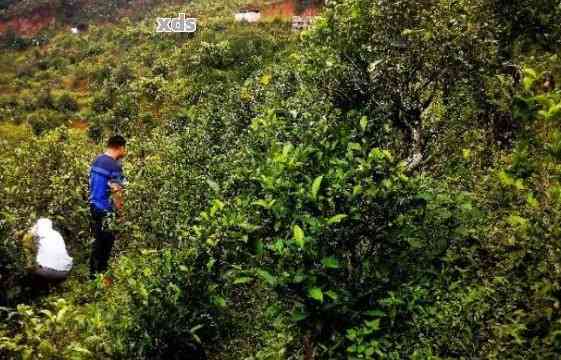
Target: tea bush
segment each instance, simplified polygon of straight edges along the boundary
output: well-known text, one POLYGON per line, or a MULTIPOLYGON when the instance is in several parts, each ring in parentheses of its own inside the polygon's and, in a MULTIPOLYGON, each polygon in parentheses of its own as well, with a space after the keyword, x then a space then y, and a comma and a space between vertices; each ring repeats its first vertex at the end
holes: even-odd
POLYGON ((220 311, 211 305, 207 293, 208 287, 204 274, 195 274, 194 257, 187 252, 175 253, 168 251, 146 251, 130 257, 123 257, 113 271, 116 281, 109 283, 100 281, 95 283, 96 304, 83 305, 63 299, 55 299, 39 312, 30 306, 19 305, 8 321, 10 328, 0 328, 0 347, 9 354, 21 354, 25 358, 104 358, 108 356, 122 358, 170 358, 175 359, 204 357, 203 347, 209 346, 220 329, 220 311))
MULTIPOLYGON (((63 235, 71 253, 80 252, 88 239, 87 200, 87 169, 91 151, 95 149, 81 133, 62 128, 47 134, 43 137, 23 142, 18 145, 6 144, 0 157, 2 163, 1 176, 4 195, 0 201, 3 223, 7 230, 5 241, 10 245, 6 250, 12 254, 11 259, 4 263, 7 267, 17 266, 20 246, 18 246, 20 238, 17 233, 28 229, 38 217, 44 216, 51 218, 63 235), (25 159, 25 165, 21 165, 21 159, 25 159)), ((17 283, 23 278, 19 277, 10 280, 12 292, 20 292, 27 282, 17 283)), ((13 275, 20 274, 16 271, 13 275)))
POLYGON ((70 94, 66 93, 64 93, 57 98, 56 103, 56 107, 58 111, 65 113, 71 113, 77 111, 79 108, 77 103, 75 99, 70 94))

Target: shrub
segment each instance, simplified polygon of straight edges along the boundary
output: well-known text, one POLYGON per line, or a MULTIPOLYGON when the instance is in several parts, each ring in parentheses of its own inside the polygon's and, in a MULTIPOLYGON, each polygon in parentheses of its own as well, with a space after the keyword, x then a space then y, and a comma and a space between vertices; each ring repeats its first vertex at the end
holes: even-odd
POLYGON ((35 108, 40 109, 55 109, 55 101, 49 89, 43 89, 38 94, 34 104, 35 108))
POLYGON ((216 43, 201 42, 201 47, 199 51, 198 58, 199 63, 206 66, 210 67, 219 68, 219 69, 227 67, 233 63, 234 59, 231 54, 232 49, 230 43, 226 40, 216 43))
POLYGON ((133 79, 134 79, 134 75, 133 72, 129 66, 130 65, 124 64, 120 64, 115 70, 113 74, 113 78, 117 85, 122 85, 128 82, 133 79))
POLYGON ((41 135, 49 130, 54 129, 63 125, 66 123, 66 118, 61 114, 52 110, 38 110, 28 115, 26 121, 31 127, 35 135, 41 135))
POLYGON ((58 111, 65 113, 69 113, 78 111, 79 107, 77 102, 71 94, 67 93, 63 93, 63 94, 59 96, 56 100, 56 107, 58 111))
POLYGON ((99 118, 100 117, 89 116, 88 119, 88 128, 87 133, 89 138, 93 140, 95 143, 99 144, 102 142, 104 133, 104 126, 101 122, 99 118))
POLYGON ((139 106, 136 99, 134 95, 128 94, 123 94, 116 98, 115 103, 113 109, 115 116, 123 120, 125 126, 127 126, 130 121, 134 120, 137 115, 139 110, 139 106))
POLYGON ((9 148, 21 143, 27 141, 31 138, 32 134, 29 127, 24 124, 14 124, 10 122, 5 122, 0 124, 0 137, 1 141, 0 150, 4 147, 9 148))
POLYGON ((108 356, 117 358, 192 359, 205 359, 203 346, 211 347, 220 323, 219 308, 209 305, 207 277, 193 266, 194 257, 185 252, 147 251, 132 257, 121 257, 113 272, 115 279, 110 286, 100 279, 94 285, 101 293, 96 304, 88 305, 79 305, 64 299, 52 300, 42 311, 26 305, 19 305, 11 315, 10 327, 0 327, 0 349, 12 355, 22 354, 26 356, 52 358, 73 358, 81 356, 89 358, 104 358, 108 356))
POLYGON ((117 280, 113 285, 109 296, 112 300, 107 303, 107 311, 110 315, 107 320, 108 330, 113 340, 113 352, 128 358, 166 358, 179 359, 187 357, 195 359, 201 358, 199 344, 210 344, 219 330, 215 311, 209 304, 207 276, 195 267, 194 257, 187 252, 173 252, 168 249, 160 252, 143 251, 141 255, 132 258, 122 257, 114 273, 117 280))
POLYGON ((97 149, 89 143, 85 134, 78 130, 72 130, 62 127, 55 130, 46 132, 40 137, 33 137, 13 148, 7 148, 1 156, 3 164, 1 174, 4 187, 11 190, 10 195, 0 199, 0 209, 9 228, 18 231, 28 229, 39 215, 51 218, 61 231, 71 252, 82 248, 81 236, 88 230, 87 216, 88 212, 87 204, 88 168, 91 158, 97 149), (20 159, 26 159, 23 164, 20 159))
MULTIPOLYGON (((25 259, 24 254, 21 248, 18 244, 17 236, 13 233, 9 233, 7 220, 2 220, 0 223, 0 257, 2 261, 0 265, 0 307, 12 305, 24 299, 29 290, 25 270, 25 259)), ((3 177, 0 173, 0 179, 3 177)), ((0 319, 3 317, 0 313, 0 319)))
POLYGON ((31 44, 30 40, 20 36, 12 29, 10 28, 2 34, 1 33, 0 40, 0 48, 16 50, 23 50, 30 46, 31 44))
POLYGON ((18 78, 28 77, 32 77, 34 73, 36 64, 31 63, 25 63, 23 64, 18 66, 16 70, 16 74, 18 78))
MULTIPOLYGON (((13 327, 6 329, 0 328, 0 349, 6 352, 7 356, 22 356, 26 358, 43 358, 58 359, 81 358, 91 358, 93 349, 97 348, 99 353, 107 355, 104 351, 104 343, 99 340, 104 340, 94 333, 88 333, 100 329, 90 318, 81 313, 79 308, 61 298, 51 302, 47 308, 38 310, 28 305, 18 305, 17 310, 11 313, 13 327), (15 329, 19 330, 18 335, 11 337, 15 329), (81 335, 85 338, 80 339, 81 335), (80 340, 84 341, 81 345, 80 340)), ((86 315, 94 316, 90 313, 86 315)))
POLYGON ((108 65, 99 65, 92 69, 90 73, 90 78, 92 82, 99 84, 103 84, 104 81, 110 79, 112 71, 112 67, 108 65))
POLYGON ((3 108, 16 108, 18 104, 17 105, 17 100, 16 96, 12 95, 4 95, 0 96, 0 107, 3 108))

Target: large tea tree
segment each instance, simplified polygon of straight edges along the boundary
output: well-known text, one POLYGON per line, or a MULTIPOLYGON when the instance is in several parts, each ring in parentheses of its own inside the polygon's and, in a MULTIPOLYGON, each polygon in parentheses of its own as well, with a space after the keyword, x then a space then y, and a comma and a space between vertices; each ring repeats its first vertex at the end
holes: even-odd
POLYGON ((487 7, 475 1, 454 2, 444 6, 441 1, 422 1, 413 6, 404 1, 348 1, 335 4, 330 8, 316 30, 309 35, 316 47, 307 60, 310 68, 320 66, 324 71, 310 72, 333 98, 337 106, 355 109, 366 108, 376 116, 391 119, 392 124, 402 132, 404 142, 410 150, 407 154, 409 167, 414 169, 425 158, 424 145, 426 141, 423 129, 431 106, 441 99, 445 104, 454 93, 465 92, 465 96, 472 97, 481 91, 482 77, 494 71, 493 60, 496 52, 492 34, 489 30, 491 15, 487 7))
MULTIPOLYGON (((259 279, 272 288, 286 301, 286 307, 306 335, 304 343, 329 343, 345 329, 362 322, 368 310, 374 310, 382 299, 391 298, 392 291, 417 278, 432 267, 433 261, 445 251, 448 239, 455 225, 447 226, 456 208, 451 199, 449 204, 432 204, 430 195, 421 190, 431 188, 423 179, 405 175, 406 167, 388 150, 369 143, 367 133, 370 119, 341 113, 319 99, 319 94, 309 89, 301 91, 285 102, 286 110, 273 108, 252 120, 251 131, 254 142, 245 149, 247 156, 237 167, 230 195, 219 188, 225 184, 212 184, 218 193, 208 210, 202 213, 194 232, 200 243, 200 259, 215 276, 217 282, 226 286, 215 286, 215 301, 226 304, 228 285, 238 286, 259 279), (419 260, 425 265, 419 269, 419 260)), ((394 322, 396 314, 388 315, 394 322)))

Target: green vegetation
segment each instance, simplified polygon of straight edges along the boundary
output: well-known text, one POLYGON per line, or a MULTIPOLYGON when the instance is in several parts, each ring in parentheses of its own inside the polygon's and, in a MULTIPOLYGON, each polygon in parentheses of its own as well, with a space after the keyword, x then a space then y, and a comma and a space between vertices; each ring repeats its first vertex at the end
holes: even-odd
POLYGON ((200 1, 182 5, 148 7, 113 24, 94 25, 79 35, 49 29, 46 44, 16 47, 0 52, 0 307, 0 357, 31 359, 197 359, 203 349, 210 359, 448 359, 452 358, 555 359, 561 350, 561 93, 554 83, 560 81, 561 7, 554 1, 538 1, 533 7, 522 1, 395 2, 362 0, 332 1, 310 29, 296 34, 285 21, 273 20, 255 24, 235 23, 231 14, 238 4, 200 1), (88 282, 87 265, 91 236, 88 229, 87 168, 111 133, 121 133, 129 138, 129 154, 124 165, 128 180, 124 219, 113 224, 119 235, 108 277, 88 282), (63 235, 76 264, 70 279, 46 296, 36 294, 27 277, 23 234, 39 216, 49 216, 63 235), (156 34, 153 29, 155 16, 175 16, 181 11, 200 17, 196 34, 156 34))

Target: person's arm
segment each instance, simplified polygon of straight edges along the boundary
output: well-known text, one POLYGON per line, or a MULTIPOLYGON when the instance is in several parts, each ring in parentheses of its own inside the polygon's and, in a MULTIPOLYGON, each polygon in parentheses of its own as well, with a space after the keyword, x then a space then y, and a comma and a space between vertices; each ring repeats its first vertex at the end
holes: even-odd
POLYGON ((111 189, 111 192, 113 203, 118 213, 122 212, 124 205, 124 177, 121 165, 119 165, 115 171, 111 175, 109 184, 111 189))
POLYGON ((111 182, 110 185, 112 196, 113 203, 117 211, 121 212, 124 206, 124 195, 123 186, 119 183, 115 182, 111 182))

